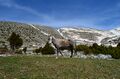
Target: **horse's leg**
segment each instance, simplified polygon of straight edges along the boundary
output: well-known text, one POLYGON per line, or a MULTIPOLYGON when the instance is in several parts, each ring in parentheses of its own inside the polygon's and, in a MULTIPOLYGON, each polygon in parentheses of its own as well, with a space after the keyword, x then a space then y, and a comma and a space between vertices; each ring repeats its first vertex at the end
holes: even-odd
POLYGON ((62 53, 59 49, 59 51, 62 57, 64 55, 62 53))
POLYGON ((59 51, 59 49, 57 49, 57 54, 56 59, 58 59, 59 51))
POLYGON ((71 54, 70 58, 72 58, 73 54, 73 50, 71 50, 71 54))
POLYGON ((70 51, 71 49, 71 54, 70 58, 72 58, 73 54, 73 46, 71 46, 70 51))
POLYGON ((78 50, 74 49, 74 55, 77 55, 77 51, 78 50))

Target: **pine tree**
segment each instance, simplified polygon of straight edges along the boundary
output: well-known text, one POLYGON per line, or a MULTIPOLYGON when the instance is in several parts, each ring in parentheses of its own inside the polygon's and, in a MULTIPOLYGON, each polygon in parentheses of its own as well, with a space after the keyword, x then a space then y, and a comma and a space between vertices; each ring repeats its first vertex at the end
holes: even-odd
POLYGON ((20 39, 20 36, 17 34, 13 32, 9 38, 8 39, 10 46, 10 48, 14 51, 16 50, 14 49, 18 49, 23 45, 23 41, 21 37, 20 39))
POLYGON ((93 47, 95 48, 99 47, 97 43, 93 43, 93 47))
POLYGON ((47 42, 43 49, 42 50, 42 54, 55 54, 54 48, 47 42))

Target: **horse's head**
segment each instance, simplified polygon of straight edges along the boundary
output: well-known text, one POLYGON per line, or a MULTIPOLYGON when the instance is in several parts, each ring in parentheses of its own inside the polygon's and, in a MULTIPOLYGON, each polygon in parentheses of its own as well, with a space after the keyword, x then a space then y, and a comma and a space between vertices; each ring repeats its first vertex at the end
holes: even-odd
POLYGON ((53 44, 55 37, 50 35, 48 38, 48 42, 55 50, 55 46, 53 44))
POLYGON ((52 42, 52 40, 53 36, 49 35, 48 39, 48 43, 51 44, 52 42))
POLYGON ((55 37, 50 35, 48 38, 48 43, 50 43, 50 44, 54 42, 55 38, 55 37))

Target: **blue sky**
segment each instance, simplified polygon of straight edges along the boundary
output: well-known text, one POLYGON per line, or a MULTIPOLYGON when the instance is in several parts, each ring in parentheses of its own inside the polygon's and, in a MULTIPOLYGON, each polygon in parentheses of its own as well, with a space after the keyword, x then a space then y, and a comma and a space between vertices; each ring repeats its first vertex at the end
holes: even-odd
POLYGON ((108 30, 114 28, 119 27, 120 25, 120 0, 0 0, 0 20, 9 21, 13 21, 29 23, 39 24, 51 26, 53 27, 74 26, 78 27, 79 26, 83 26, 93 28, 108 30))

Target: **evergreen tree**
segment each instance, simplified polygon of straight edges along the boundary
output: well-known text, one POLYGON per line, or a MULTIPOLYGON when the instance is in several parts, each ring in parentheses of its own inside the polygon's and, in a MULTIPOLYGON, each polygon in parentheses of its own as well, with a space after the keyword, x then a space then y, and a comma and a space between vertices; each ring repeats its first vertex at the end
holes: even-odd
POLYGON ((86 45, 77 45, 75 49, 77 50, 75 51, 84 51, 84 54, 88 54, 92 52, 91 51, 90 48, 86 45))
POLYGON ((93 43, 93 47, 95 48, 99 47, 97 43, 93 43))
POLYGON ((120 47, 120 43, 118 43, 117 47, 120 47))
POLYGON ((42 54, 55 54, 54 48, 47 42, 43 49, 42 50, 42 54))
POLYGON ((16 50, 14 49, 18 49, 23 45, 23 41, 21 37, 20 39, 20 36, 17 34, 13 32, 9 38, 8 39, 10 46, 10 48, 14 51, 16 50))

